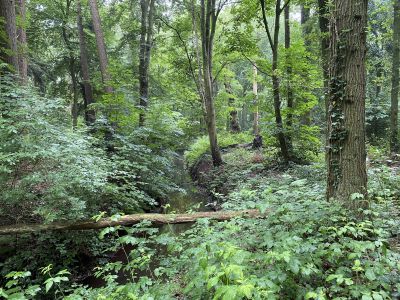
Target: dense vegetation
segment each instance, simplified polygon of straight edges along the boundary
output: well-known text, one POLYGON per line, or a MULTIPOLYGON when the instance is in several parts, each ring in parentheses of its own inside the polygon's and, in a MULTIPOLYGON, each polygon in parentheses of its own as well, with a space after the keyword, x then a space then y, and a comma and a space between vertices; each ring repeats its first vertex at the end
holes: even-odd
POLYGON ((400 147, 398 127, 398 103, 400 80, 400 0, 244 0, 240 1, 190 0, 0 0, 0 299, 350 299, 375 300, 400 298, 400 147), (197 212, 207 217, 184 224, 197 212), (231 217, 234 211, 241 217, 231 217))

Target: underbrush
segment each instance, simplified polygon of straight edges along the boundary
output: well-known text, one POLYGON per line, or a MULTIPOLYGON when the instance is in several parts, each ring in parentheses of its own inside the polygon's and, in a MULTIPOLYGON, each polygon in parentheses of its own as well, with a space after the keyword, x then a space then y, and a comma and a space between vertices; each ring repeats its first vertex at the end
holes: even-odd
MULTIPOLYGON (((204 154, 210 152, 209 140, 208 136, 202 136, 195 141, 190 147, 188 151, 185 152, 185 159, 189 166, 191 165, 199 158, 204 154)), ((218 143, 220 148, 221 148, 236 144, 251 143, 254 137, 250 134, 246 132, 234 133, 225 132, 218 136, 218 143)))
MULTIPOLYGON (((322 163, 299 166, 294 165, 284 171, 269 167, 267 158, 260 159, 260 153, 238 149, 225 155, 225 164, 218 175, 210 178, 210 183, 220 187, 220 182, 213 182, 225 172, 225 180, 231 181, 224 194, 220 193, 223 209, 235 210, 255 208, 265 213, 265 217, 256 219, 238 218, 223 222, 216 222, 205 219, 200 220, 182 235, 160 234, 146 222, 127 229, 128 235, 119 236, 120 228, 105 228, 101 234, 102 238, 114 237, 113 251, 129 244, 132 250, 127 256, 127 263, 116 262, 105 264, 96 273, 105 280, 106 286, 99 288, 68 285, 66 275, 48 275, 49 281, 60 282, 50 287, 49 292, 59 299, 357 299, 367 300, 394 299, 400 297, 400 255, 396 250, 399 243, 400 226, 398 192, 399 179, 392 169, 384 167, 370 170, 370 209, 361 211, 349 211, 338 205, 325 201, 325 172, 322 163), (117 275, 121 270, 125 272, 127 281, 121 284, 117 275)), ((19 286, 27 299, 35 297, 28 295, 33 288, 9 274, 11 283, 0 292, 9 295, 11 289, 19 286)), ((45 290, 46 284, 35 287, 45 290)))

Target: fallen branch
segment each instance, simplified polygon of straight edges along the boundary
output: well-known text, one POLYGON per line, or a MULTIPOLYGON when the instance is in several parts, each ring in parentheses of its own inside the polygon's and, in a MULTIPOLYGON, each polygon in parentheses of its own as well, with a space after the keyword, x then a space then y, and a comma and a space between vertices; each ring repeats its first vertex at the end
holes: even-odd
POLYGON ((203 218, 207 218, 220 221, 228 220, 237 217, 245 217, 252 218, 261 217, 265 215, 260 213, 259 210, 244 210, 240 211, 229 211, 207 212, 198 212, 190 214, 135 214, 122 216, 117 220, 113 220, 109 218, 102 219, 97 222, 93 221, 86 221, 71 223, 60 223, 62 222, 46 224, 26 224, 14 225, 0 226, 0 235, 19 234, 34 233, 42 231, 55 231, 78 230, 82 230, 99 229, 107 227, 111 227, 120 225, 124 226, 136 224, 142 221, 146 220, 156 224, 168 224, 189 223, 194 222, 198 219, 203 218))

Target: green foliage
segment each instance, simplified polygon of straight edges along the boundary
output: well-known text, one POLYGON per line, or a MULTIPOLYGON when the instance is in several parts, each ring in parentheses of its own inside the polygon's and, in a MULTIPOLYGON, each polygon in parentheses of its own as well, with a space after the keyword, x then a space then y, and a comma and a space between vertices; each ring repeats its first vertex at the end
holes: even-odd
MULTIPOLYGON (((188 164, 191 165, 200 157, 204 154, 210 152, 208 136, 202 136, 197 139, 191 146, 189 150, 185 152, 185 158, 188 164)), ((225 132, 219 134, 218 144, 221 148, 236 144, 250 143, 254 137, 246 132, 236 133, 236 134, 225 132)))

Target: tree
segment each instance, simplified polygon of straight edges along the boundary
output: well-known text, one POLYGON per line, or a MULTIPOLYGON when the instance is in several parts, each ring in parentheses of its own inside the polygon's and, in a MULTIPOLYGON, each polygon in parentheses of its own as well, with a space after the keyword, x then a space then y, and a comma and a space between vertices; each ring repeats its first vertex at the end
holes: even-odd
POLYGON ((281 110, 281 104, 280 81, 278 72, 279 52, 278 54, 279 44, 280 17, 286 6, 289 5, 290 0, 287 0, 281 8, 281 0, 275 0, 275 19, 272 33, 267 19, 266 0, 260 0, 261 7, 262 17, 264 28, 267 34, 268 40, 272 53, 272 76, 271 74, 273 94, 274 104, 275 121, 277 129, 277 137, 279 144, 282 156, 285 161, 290 161, 292 156, 290 152, 290 148, 284 129, 281 110))
POLYGON ((19 72, 19 68, 17 40, 16 15, 15 8, 15 0, 0 0, 0 18, 3 20, 0 20, 1 27, 5 34, 2 38, 0 35, 1 40, 0 43, 0 59, 11 66, 13 72, 19 72))
POLYGON ((218 17, 222 9, 222 3, 219 3, 218 8, 216 5, 215 0, 201 0, 200 24, 201 40, 202 66, 202 90, 201 97, 203 101, 205 116, 209 138, 212 158, 214 167, 222 164, 222 159, 218 144, 217 136, 214 97, 214 92, 212 68, 213 62, 213 51, 214 39, 218 17))
MULTIPOLYGON (((294 104, 293 93, 291 85, 292 69, 291 65, 290 52, 291 43, 290 24, 290 7, 291 6, 287 5, 284 10, 285 27, 285 43, 286 57, 287 63, 286 61, 287 67, 286 65, 287 84, 286 88, 287 106, 288 111, 286 125, 287 123, 287 128, 291 131, 293 123, 293 112, 294 104)), ((292 149, 292 140, 290 132, 287 137, 287 143, 290 150, 292 149)))
POLYGON ((77 25, 79 38, 80 54, 80 64, 83 82, 83 93, 85 113, 85 118, 87 125, 93 124, 95 120, 95 113, 93 109, 88 108, 90 104, 94 103, 93 92, 90 80, 89 65, 88 58, 86 41, 83 26, 83 22, 81 5, 81 1, 79 0, 77 2, 77 25))
POLYGON ((89 0, 89 5, 92 17, 93 26, 95 34, 98 54, 99 56, 99 62, 102 80, 104 87, 105 93, 112 93, 113 90, 110 84, 111 79, 108 68, 108 61, 105 43, 104 38, 103 29, 102 31, 101 21, 97 4, 97 0, 89 0))
POLYGON ((148 105, 149 97, 149 72, 151 53, 153 34, 153 24, 155 0, 141 0, 141 25, 140 40, 139 63, 139 89, 140 97, 139 104, 141 110, 139 116, 139 126, 143 126, 145 119, 145 111, 148 105))
POLYGON ((228 100, 229 112, 229 130, 233 133, 237 133, 241 131, 241 130, 238 118, 238 113, 237 109, 233 107, 235 104, 235 97, 234 97, 231 84, 226 80, 224 84, 225 85, 225 89, 229 96, 228 100))
POLYGON ((68 66, 69 74, 71 78, 72 88, 72 95, 73 95, 71 108, 72 124, 73 128, 77 128, 78 116, 78 86, 77 79, 76 68, 75 64, 76 60, 74 48, 70 40, 70 34, 68 31, 68 21, 70 16, 71 10, 72 0, 65 0, 65 11, 64 8, 64 3, 61 4, 60 9, 63 15, 62 18, 62 28, 61 26, 62 35, 66 48, 68 52, 68 66))
POLYGON ((393 45, 392 68, 392 76, 391 99, 390 128, 390 149, 391 153, 398 153, 400 149, 398 138, 398 108, 399 86, 400 81, 399 80, 400 56, 400 0, 395 0, 394 5, 394 11, 393 34, 393 45))
POLYGON ((257 75, 258 77, 257 67, 255 66, 253 66, 253 94, 254 100, 253 98, 254 106, 254 113, 253 128, 253 132, 255 136, 258 136, 260 132, 259 125, 259 113, 258 94, 258 88, 257 75))
POLYGON ((26 85, 27 79, 28 64, 27 57, 27 40, 25 26, 26 28, 26 13, 25 0, 17 0, 18 14, 20 19, 20 23, 17 29, 18 43, 18 49, 19 71, 19 75, 22 83, 26 85))
MULTIPOLYGON (((329 76, 329 22, 328 17, 329 11, 328 0, 318 0, 318 9, 319 25, 321 36, 321 49, 322 65, 324 80, 324 84, 325 92, 327 92, 329 76)), ((326 112, 328 108, 328 98, 325 99, 326 112)))
POLYGON ((327 164, 328 171, 327 180, 327 199, 333 198, 353 207, 361 204, 350 200, 353 194, 357 193, 366 196, 367 188, 365 133, 365 122, 366 68, 365 64, 366 56, 367 0, 356 0, 352 1, 342 0, 333 0, 330 24, 330 49, 329 90, 327 164))

